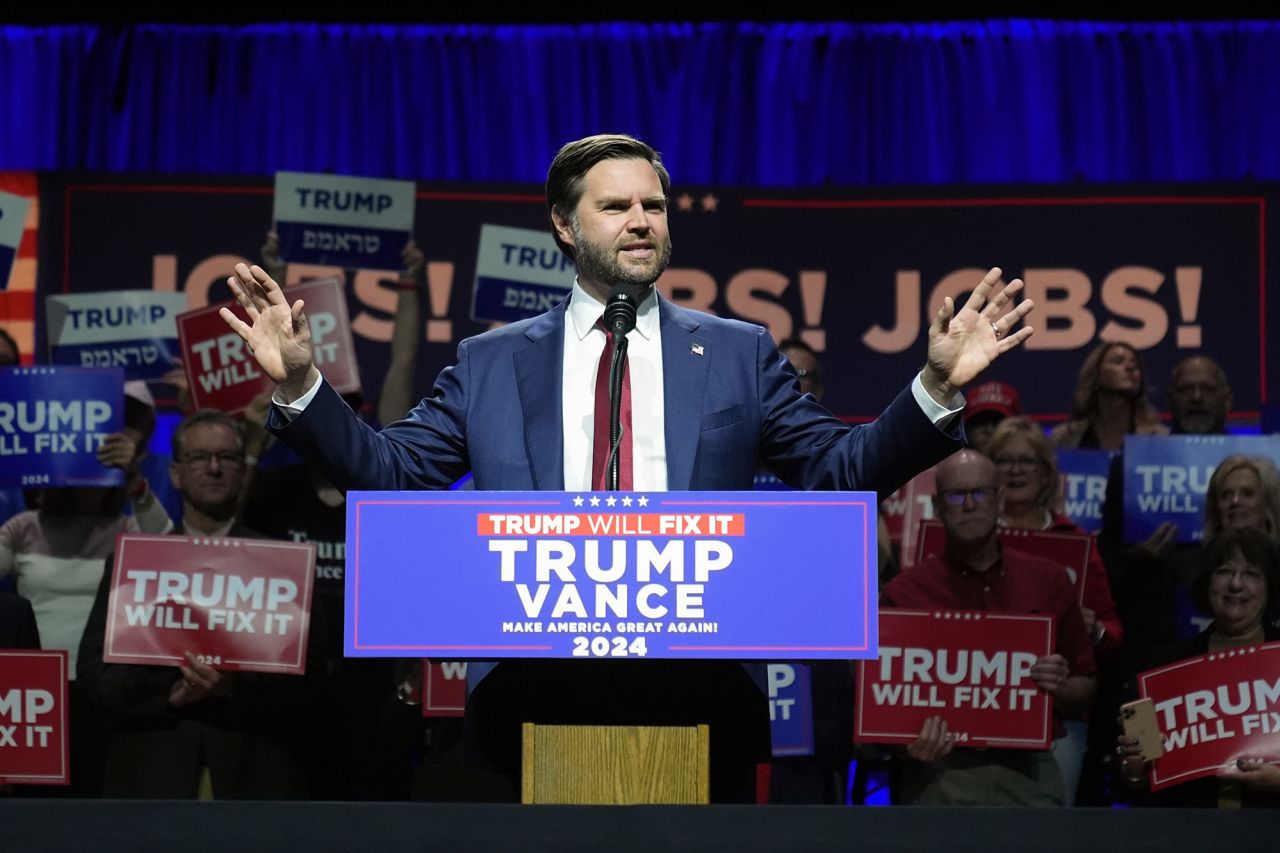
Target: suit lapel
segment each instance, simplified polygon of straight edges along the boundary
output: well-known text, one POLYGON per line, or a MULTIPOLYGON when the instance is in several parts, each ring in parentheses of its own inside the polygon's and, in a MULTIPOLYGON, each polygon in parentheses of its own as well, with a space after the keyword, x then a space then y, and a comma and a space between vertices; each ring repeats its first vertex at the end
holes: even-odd
POLYGON ((702 402, 712 353, 706 341, 696 334, 699 324, 695 314, 672 304, 659 295, 659 317, 662 339, 664 404, 665 408, 665 436, 669 490, 689 490, 702 424, 702 402))
POLYGON ((564 482, 563 459, 563 417, 561 401, 562 383, 563 334, 567 299, 555 308, 536 319, 525 332, 527 345, 512 353, 524 423, 526 451, 535 490, 562 490, 564 482))

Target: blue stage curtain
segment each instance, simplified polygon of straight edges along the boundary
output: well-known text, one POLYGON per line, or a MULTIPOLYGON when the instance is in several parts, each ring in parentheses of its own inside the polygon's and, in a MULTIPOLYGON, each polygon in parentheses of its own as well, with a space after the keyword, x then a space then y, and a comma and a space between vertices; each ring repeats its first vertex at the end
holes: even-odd
POLYGON ((1028 19, 934 24, 754 23, 518 25, 84 25, 0 27, 0 169, 269 174, 277 170, 325 171, 437 181, 541 181, 557 147, 592 131, 636 133, 661 149, 680 184, 783 186, 940 184, 963 182, 1229 181, 1280 178, 1280 22, 1090 23, 1028 19))

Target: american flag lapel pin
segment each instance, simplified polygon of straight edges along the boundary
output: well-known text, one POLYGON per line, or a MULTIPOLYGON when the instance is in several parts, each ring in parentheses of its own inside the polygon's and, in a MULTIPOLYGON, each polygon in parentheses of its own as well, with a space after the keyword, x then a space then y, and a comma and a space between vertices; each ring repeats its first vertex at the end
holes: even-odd
POLYGON ((704 355, 704 346, 698 343, 691 344, 691 353, 695 355, 702 356, 704 355))

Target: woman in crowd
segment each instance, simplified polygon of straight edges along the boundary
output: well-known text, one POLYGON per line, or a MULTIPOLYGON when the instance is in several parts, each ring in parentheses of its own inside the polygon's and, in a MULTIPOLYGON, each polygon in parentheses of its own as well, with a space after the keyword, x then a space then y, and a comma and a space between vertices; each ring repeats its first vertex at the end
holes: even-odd
MULTIPOLYGON (((1000 422, 991 437, 987 450, 996 466, 1003 491, 1002 524, 1010 528, 1088 534, 1061 512, 1062 488, 1054 452, 1040 427, 1025 417, 1009 417, 1000 422)), ((1093 642, 1094 654, 1100 669, 1111 659, 1122 641, 1122 626, 1112 598, 1107 574, 1094 542, 1082 579, 1074 566, 1067 569, 1073 585, 1082 586, 1081 611, 1093 642)), ((1083 718, 1063 720, 1068 733, 1054 742, 1054 754, 1063 772, 1068 804, 1072 803, 1079 783, 1088 742, 1088 720, 1083 718)))
MULTIPOLYGON (((1140 670, 1148 670, 1174 661, 1228 649, 1280 640, 1275 621, 1280 617, 1280 550, 1273 538, 1256 527, 1225 528, 1203 547, 1201 569, 1191 587, 1196 603, 1213 617, 1210 626, 1196 636, 1177 642, 1156 653, 1140 670)), ((1153 792, 1147 790, 1149 764, 1143 760, 1137 739, 1121 734, 1117 740, 1121 779, 1135 794, 1136 804, 1178 807, 1280 807, 1280 767, 1258 756, 1243 755, 1213 778, 1198 779, 1153 792)))
POLYGON ((1224 530, 1250 528, 1261 530, 1275 542, 1280 543, 1280 475, 1273 461, 1266 457, 1237 454, 1224 458, 1216 467, 1206 490, 1204 538, 1207 543, 1224 530))
POLYGON ((19 513, 0 526, 0 578, 13 575, 18 593, 31 602, 43 648, 67 650, 69 659, 70 752, 72 757, 72 794, 79 796, 97 796, 100 792, 100 762, 105 722, 76 687, 75 676, 79 644, 103 572, 105 558, 112 553, 118 533, 165 533, 172 529, 171 521, 138 472, 137 463, 155 425, 154 409, 131 396, 125 396, 125 431, 106 436, 97 457, 105 466, 126 470, 126 486, 41 489, 37 509, 19 513), (132 498, 133 515, 124 511, 132 498))
POLYGON ((1116 342, 1107 342, 1094 349, 1086 358, 1080 370, 1072 402, 1071 419, 1053 429, 1049 437, 1051 444, 1058 448, 1100 449, 1117 451, 1122 449, 1125 435, 1165 435, 1170 431, 1161 422, 1157 411, 1146 399, 1145 371, 1139 353, 1127 344, 1116 342))

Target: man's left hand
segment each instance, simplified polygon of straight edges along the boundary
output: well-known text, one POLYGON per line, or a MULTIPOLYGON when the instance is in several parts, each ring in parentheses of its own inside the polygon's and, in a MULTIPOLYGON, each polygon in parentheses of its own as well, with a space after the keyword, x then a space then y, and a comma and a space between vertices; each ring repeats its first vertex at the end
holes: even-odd
POLYGON ((181 677, 170 687, 169 704, 174 707, 181 707, 204 699, 230 695, 233 683, 233 674, 220 672, 212 667, 199 661, 195 655, 189 651, 184 654, 189 666, 179 666, 181 677))
POLYGON ((1019 345, 1032 335, 1033 329, 1029 325, 1013 330, 1034 307, 1033 300, 1025 299, 1014 305, 1011 298, 1023 289, 1023 283, 1019 278, 1003 286, 988 302, 988 297, 1001 280, 1002 270, 993 267, 973 291, 957 314, 952 297, 946 297, 929 330, 928 361, 921 375, 925 388, 941 405, 950 405, 957 390, 974 379, 1002 354, 1019 345))
POLYGON ((1039 657, 1032 666, 1030 673, 1031 679, 1046 693, 1052 696, 1056 695, 1069 676, 1069 667, 1066 658, 1060 654, 1055 654, 1039 657))

